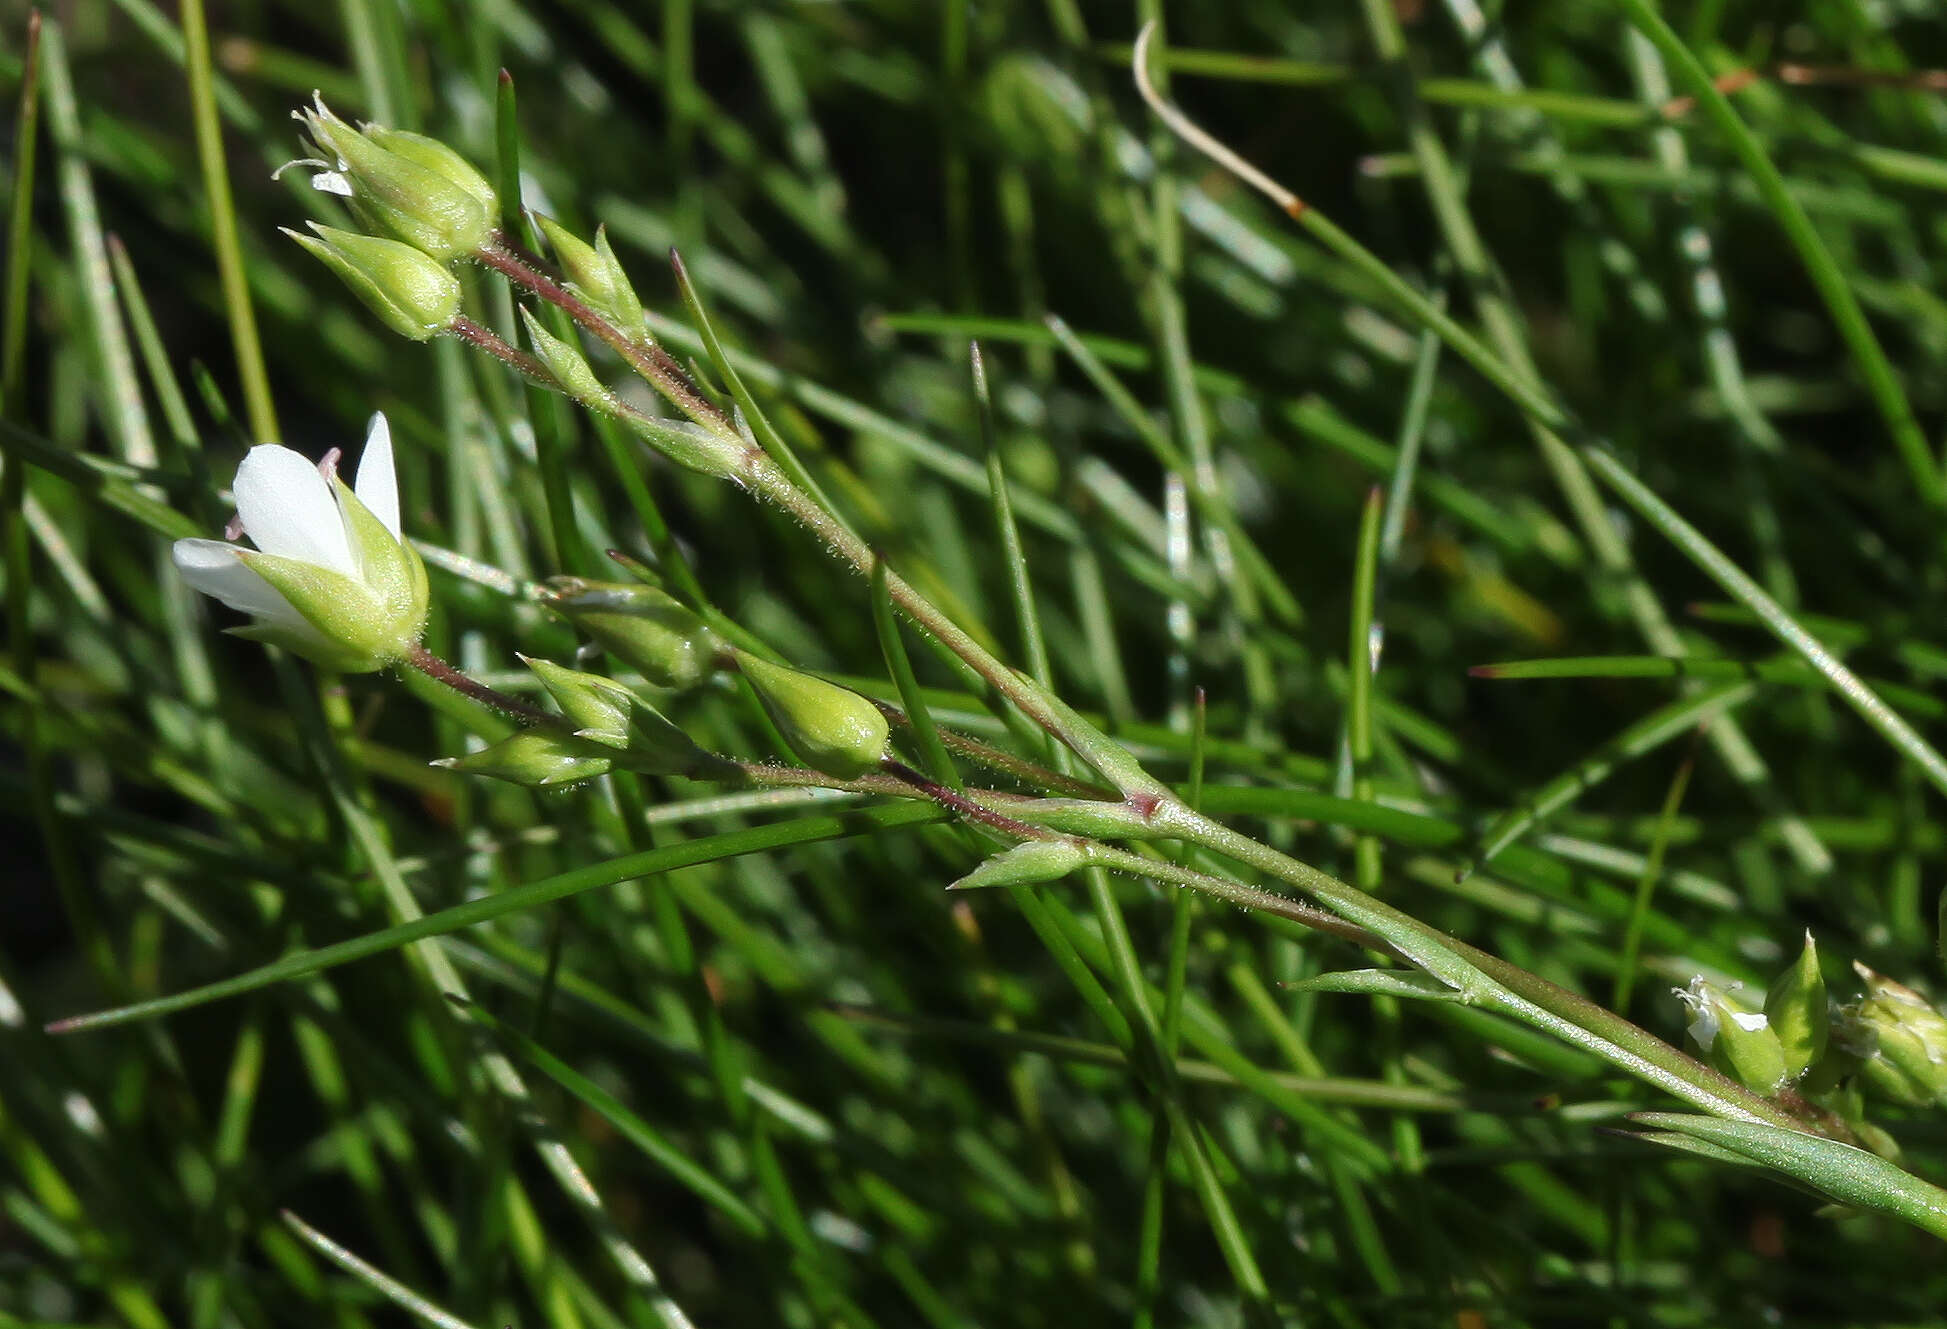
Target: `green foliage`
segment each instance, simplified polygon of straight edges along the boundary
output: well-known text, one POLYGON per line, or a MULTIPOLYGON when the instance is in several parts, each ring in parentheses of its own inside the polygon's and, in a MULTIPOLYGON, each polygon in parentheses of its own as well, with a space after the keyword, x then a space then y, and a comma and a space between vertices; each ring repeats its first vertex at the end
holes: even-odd
MULTIPOLYGON (((237 1329, 293 1323, 617 1326, 1927 1323, 1947 1298, 1940 965, 1943 468, 1926 441, 1947 401, 1939 94, 1895 76, 1947 60, 1917 6, 1804 5, 1612 6, 1174 6, 1149 68, 1166 96, 1296 193, 1266 199, 1168 133, 1131 87, 1130 40, 1156 6, 353 1, 215 7, 115 0, 33 28, 0 6, 9 226, 0 294, 0 520, 7 632, 0 693, 0 1322, 237 1329), (333 676, 213 630, 236 622, 175 577, 168 541, 221 532, 237 460, 269 435, 316 456, 380 408, 392 418, 411 557, 388 582, 412 623, 346 664, 392 661, 416 634, 457 670, 333 676), (275 167, 309 153, 287 113, 318 88, 354 122, 308 111, 325 188, 275 167), (1673 1049, 1691 1019, 1671 988, 1709 1006, 1726 1081, 1673 1049), (1798 75, 1710 82, 1769 60, 1774 31, 1798 75), (320 267, 276 235, 318 217, 320 267)), ((328 620, 344 599, 308 573, 287 588, 328 620)))

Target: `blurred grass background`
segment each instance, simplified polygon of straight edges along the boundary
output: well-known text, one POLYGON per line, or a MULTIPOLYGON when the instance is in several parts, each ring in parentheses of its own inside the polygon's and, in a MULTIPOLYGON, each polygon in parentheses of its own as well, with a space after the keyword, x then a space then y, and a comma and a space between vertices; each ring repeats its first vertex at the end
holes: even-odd
MULTIPOLYGON (((742 853, 832 810, 825 800, 620 779, 560 795, 467 784, 425 765, 485 733, 407 679, 324 679, 229 637, 169 572, 166 537, 221 528, 219 488, 257 435, 221 285, 176 7, 79 0, 45 9, 32 187, 8 276, 28 286, 5 405, 11 654, 0 672, 0 1318, 33 1325, 378 1325, 416 1295, 466 1324, 1345 1324, 1921 1324, 1947 1295, 1938 1244, 1885 1218, 1836 1217, 1754 1173, 1662 1156, 1596 1128, 1657 1099, 1582 1056, 1466 1010, 1281 992, 1279 983, 1360 962, 1343 947, 1219 908, 1194 908, 1181 1003, 1184 1077, 1237 1225, 1219 1235, 1098 1016, 1003 896, 942 894, 978 850, 951 827, 841 824, 829 842, 742 853), (50 1039, 47 1019, 176 990, 515 885, 713 836, 711 858, 149 1025, 50 1039), (439 996, 459 984, 503 1030, 497 1038, 439 996), (1263 1267, 1266 1301, 1237 1285, 1237 1242, 1263 1267)), ((1423 919, 1598 998, 1673 1040, 1685 1018, 1667 990, 1701 971, 1761 984, 1813 929, 1839 996, 1853 957, 1906 982, 1933 979, 1943 838, 1920 773, 1804 678, 1704 680, 1713 724, 1639 722, 1692 696, 1676 678, 1469 679, 1485 661, 1654 653, 1628 579, 1597 559, 1515 407, 1258 197, 1162 136, 1129 84, 1128 43, 1154 3, 235 2, 211 6, 212 97, 279 436, 309 454, 355 443, 371 410, 393 419, 408 531, 437 547, 433 646, 489 680, 521 687, 515 651, 569 661, 574 638, 510 589, 558 571, 614 576, 605 548, 688 567, 709 599, 788 657, 889 697, 865 588, 779 515, 615 440, 456 345, 396 341, 275 229, 322 215, 286 113, 317 90, 341 113, 436 134, 491 167, 500 69, 518 94, 524 200, 586 233, 605 222, 668 346, 696 354, 662 256, 679 247, 759 394, 849 517, 929 594, 1021 661, 964 353, 980 337, 1056 685, 1174 780, 1188 774, 1193 687, 1208 692, 1208 806, 1348 879, 1376 833, 1385 897, 1423 919), (1355 536, 1372 485, 1411 485, 1380 559, 1372 806, 1342 760, 1355 536), (1483 827, 1555 793, 1563 805, 1462 884, 1483 827), (535 466, 550 448, 569 458, 578 530, 551 531, 535 466), (645 529, 639 477, 670 534, 645 529)), ((1940 723, 1940 512, 1903 461, 1773 210, 1706 120, 1659 110, 1679 89, 1612 8, 1398 0, 1406 59, 1382 60, 1387 21, 1353 7, 1240 1, 1170 8, 1174 96, 1470 325, 1497 303, 1545 380, 1655 488, 1927 729, 1940 723), (1415 126, 1436 133, 1488 271, 1432 206, 1415 126)), ((1921 78, 1880 86, 1771 76, 1734 98, 1838 265, 1930 434, 1947 399, 1945 100, 1921 78)), ((1947 65, 1947 37, 1922 3, 1674 4, 1668 17, 1713 72, 1793 65, 1894 75, 1947 65)), ((1757 662, 1774 649, 1675 549, 1615 512, 1646 586, 1693 655, 1757 662)), ((729 687, 671 704, 698 741, 746 756, 774 751, 746 700, 729 687)), ((1118 884, 1152 982, 1165 987, 1173 901, 1118 884)), ((925 650, 914 653, 943 721, 1016 742, 925 650)), ((1876 1110, 1919 1174, 1947 1180, 1939 1115, 1876 1110)), ((17 131, 27 11, 0 2, 0 83, 17 131)), ((1043 893, 1085 959, 1107 963, 1078 892, 1043 893)), ((469 273, 480 320, 512 330, 506 292, 469 273)))

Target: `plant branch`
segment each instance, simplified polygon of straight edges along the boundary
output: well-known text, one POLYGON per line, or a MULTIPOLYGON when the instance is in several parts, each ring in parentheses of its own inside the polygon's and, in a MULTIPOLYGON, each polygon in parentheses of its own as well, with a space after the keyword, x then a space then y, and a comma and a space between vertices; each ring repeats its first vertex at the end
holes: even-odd
POLYGON ((503 713, 527 725, 543 725, 559 728, 565 724, 562 718, 478 681, 436 655, 422 645, 415 644, 404 658, 404 662, 434 680, 480 704, 503 713))
POLYGON ((476 253, 477 260, 520 287, 569 314, 582 327, 615 350, 638 373, 692 420, 730 438, 740 437, 731 419, 704 395, 680 364, 642 333, 631 333, 606 319, 565 286, 537 269, 500 236, 476 253))

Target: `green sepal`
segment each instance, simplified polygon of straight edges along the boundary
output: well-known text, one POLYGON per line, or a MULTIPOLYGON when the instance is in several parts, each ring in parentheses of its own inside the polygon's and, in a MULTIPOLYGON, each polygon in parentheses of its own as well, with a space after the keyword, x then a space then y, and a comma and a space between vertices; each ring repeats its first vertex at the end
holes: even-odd
POLYGON ((607 402, 611 393, 594 373, 577 347, 549 333, 529 309, 524 306, 519 310, 535 353, 564 392, 581 402, 600 405, 607 402))
POLYGON ((430 590, 423 562, 413 545, 394 535, 343 480, 334 476, 334 485, 346 525, 349 543, 360 568, 360 579, 398 624, 410 643, 418 639, 424 628, 429 609, 430 590))
POLYGON ((774 664, 742 651, 734 651, 738 664, 789 744, 813 768, 841 778, 851 778, 876 769, 886 753, 890 725, 877 707, 860 694, 799 671, 774 664))
POLYGON ((1058 839, 1024 841, 984 860, 971 871, 949 885, 948 889, 958 890, 1038 884, 1058 880, 1085 864, 1088 858, 1087 851, 1074 840, 1058 839))
POLYGON ((1856 963, 1854 967, 1867 986, 1867 997, 1847 1012, 1855 1040, 1871 1047, 1859 1069, 1859 1078, 1888 1099, 1911 1106, 1947 1105, 1947 1019, 1922 994, 1856 963))
POLYGON ((1784 1049, 1767 1016, 1736 995, 1700 977, 1678 994, 1696 1015, 1689 1032, 1717 1069, 1754 1091, 1765 1094, 1773 1093, 1788 1079, 1784 1049))
POLYGON ((546 602, 609 654, 636 669, 653 685, 674 690, 693 689, 710 675, 723 648, 721 640, 699 616, 659 588, 562 577, 551 580, 546 602))
POLYGON ((225 633, 246 640, 279 647, 325 668, 341 673, 367 673, 385 668, 396 661, 354 651, 320 636, 314 631, 297 631, 269 620, 260 619, 248 624, 223 629, 225 633))
POLYGON ((552 219, 537 213, 532 217, 544 235, 575 291, 590 306, 635 339, 646 340, 644 308, 608 242, 605 227, 598 226, 593 247, 552 219))
POLYGON ((537 676, 565 716, 577 730, 577 736, 611 747, 623 747, 627 741, 632 709, 636 703, 633 695, 621 685, 601 676, 571 669, 543 659, 519 656, 523 663, 537 676))
POLYGON ((283 232, 327 265, 390 330, 421 343, 453 325, 462 310, 462 289, 454 275, 413 245, 377 236, 363 235, 312 222, 313 237, 285 228, 283 232))
POLYGON ((1712 1060, 1718 1069, 1754 1091, 1763 1094, 1775 1092, 1788 1078, 1786 1057, 1782 1043, 1763 1013, 1748 1009, 1745 1003, 1733 1000, 1729 994, 1710 987, 1709 991, 1717 1003, 1721 1023, 1712 1048, 1712 1060))
POLYGON ((439 759, 433 765, 467 774, 479 775, 529 787, 548 788, 563 786, 605 775, 615 767, 614 754, 593 743, 542 726, 522 730, 504 740, 464 756, 439 759))
POLYGON ((375 669, 403 658, 416 639, 424 621, 414 622, 392 610, 359 580, 309 562, 252 550, 238 550, 238 558, 270 584, 318 632, 350 656, 370 661, 364 669, 375 669))
POLYGON ((367 125, 364 131, 367 138, 382 148, 432 171, 464 189, 478 202, 490 218, 498 218, 500 201, 492 183, 463 156, 440 140, 410 131, 392 129, 377 125, 367 125))
POLYGON ((1772 985, 1765 1000, 1765 1014, 1784 1051, 1787 1075, 1797 1078, 1822 1059, 1829 1039, 1829 1012, 1826 988, 1818 963, 1815 944, 1808 929, 1798 958, 1772 985))
POLYGON ((617 766, 648 774, 693 774, 722 761, 695 744, 684 732, 630 689, 608 678, 523 656, 522 661, 537 675, 572 726, 576 738, 615 750, 617 766))
POLYGON ((474 180, 453 178, 443 167, 456 153, 433 163, 421 143, 402 142, 403 151, 379 145, 369 130, 362 133, 321 105, 301 113, 319 149, 337 159, 353 192, 354 210, 436 260, 447 261, 477 253, 491 241, 498 207, 486 204, 474 180))

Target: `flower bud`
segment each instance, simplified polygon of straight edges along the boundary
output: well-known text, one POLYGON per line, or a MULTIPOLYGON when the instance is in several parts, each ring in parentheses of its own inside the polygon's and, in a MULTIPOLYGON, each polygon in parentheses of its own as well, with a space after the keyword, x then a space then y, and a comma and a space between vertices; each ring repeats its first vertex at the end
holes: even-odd
POLYGON ((986 859, 972 871, 949 885, 948 889, 956 890, 1036 884, 1057 880, 1083 865, 1088 858, 1085 849, 1074 840, 1058 839, 1025 841, 986 859))
POLYGON ((299 113, 318 152, 337 167, 313 178, 314 187, 346 196, 357 213, 437 260, 447 261, 477 252, 490 241, 498 212, 494 191, 482 175, 444 145, 423 137, 370 126, 362 132, 336 116, 318 99, 313 107, 299 113))
POLYGON ((1788 1078, 1785 1050, 1765 1014, 1752 1010, 1742 998, 1698 976, 1686 989, 1675 989, 1675 994, 1694 1013, 1688 1032, 1716 1068, 1758 1093, 1773 1094, 1788 1078))
POLYGON ((592 247, 552 219, 537 213, 532 217, 544 235, 575 291, 590 307, 635 339, 646 339, 644 309, 609 244, 604 227, 597 227, 595 243, 592 247))
POLYGON ((654 774, 690 774, 718 760, 694 744, 682 731, 626 687, 607 678, 561 666, 548 661, 520 657, 545 686, 575 730, 574 738, 615 750, 617 764, 636 771, 654 774))
POLYGON ((1845 1012, 1848 1037, 1866 1056, 1859 1069, 1860 1078, 1889 1099, 1912 1106, 1947 1105, 1947 1019, 1919 993, 1855 962, 1854 968, 1867 985, 1867 997, 1845 1012))
POLYGON ((464 756, 437 759, 431 765, 530 787, 560 787, 607 774, 615 765, 614 754, 591 742, 563 734, 544 726, 521 730, 506 739, 464 756))
POLYGON ((553 698, 563 714, 575 727, 577 737, 612 747, 622 747, 626 742, 635 699, 622 685, 597 675, 571 669, 542 659, 519 656, 521 660, 536 676, 553 698))
POLYGON ((877 768, 886 751, 890 728, 884 715, 863 696, 813 676, 765 661, 740 650, 734 652, 738 664, 789 744, 811 767, 836 777, 851 778, 877 768))
POLYGON ((593 372, 577 347, 552 335, 527 308, 522 307, 520 313, 529 334, 534 351, 563 391, 583 403, 600 406, 606 404, 611 394, 593 372))
POLYGON ((723 647, 720 638, 696 614, 662 590, 653 587, 562 577, 553 579, 546 594, 548 604, 611 655, 640 671, 654 686, 684 691, 699 684, 710 674, 723 647))
POLYGON ((316 238, 284 228, 285 233, 325 263, 392 330, 410 339, 423 342, 452 325, 461 312, 461 287, 454 275, 411 245, 375 236, 367 236, 311 222, 316 238))
POLYGON ((415 132, 391 129, 375 124, 364 127, 365 137, 384 149, 434 171, 464 189, 477 200, 491 221, 497 219, 499 208, 497 192, 487 178, 459 153, 441 141, 415 132))
POLYGON ((1814 941, 1808 929, 1801 952, 1795 963, 1772 984, 1765 1001, 1765 1014, 1784 1051, 1787 1074, 1796 1079, 1822 1058, 1828 1042, 1829 1024, 1828 1002, 1825 984, 1818 963, 1814 941))

